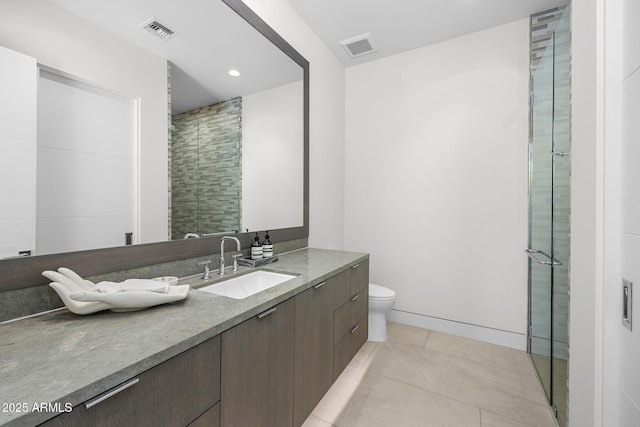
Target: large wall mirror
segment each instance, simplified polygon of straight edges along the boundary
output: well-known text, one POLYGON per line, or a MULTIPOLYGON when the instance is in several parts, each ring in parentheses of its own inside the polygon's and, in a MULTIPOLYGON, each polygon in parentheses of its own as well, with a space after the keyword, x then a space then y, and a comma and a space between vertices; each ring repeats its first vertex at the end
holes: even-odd
POLYGON ((239 0, 195 0, 187 3, 147 0, 3 0, 0 4, 0 47, 33 60, 35 79, 24 77, 19 84, 11 83, 13 96, 23 100, 35 94, 29 91, 23 98, 17 88, 35 82, 36 92, 35 130, 14 136, 4 123, 15 122, 13 108, 0 106, 0 148, 3 160, 12 157, 13 169, 7 169, 0 190, 2 200, 12 200, 13 209, 0 209, 0 263, 10 274, 0 279, 0 290, 40 283, 38 272, 63 261, 68 265, 91 261, 91 274, 210 253, 223 234, 236 233, 247 246, 254 231, 270 230, 275 241, 308 237, 308 62, 239 0), (34 146, 20 153, 14 141, 32 141, 34 146), (14 243, 15 234, 29 237, 34 245, 14 243), (16 213, 23 210, 32 222, 26 225, 16 213), (119 148, 117 143, 130 137, 132 143, 119 148), (25 250, 36 256, 14 258, 25 250))

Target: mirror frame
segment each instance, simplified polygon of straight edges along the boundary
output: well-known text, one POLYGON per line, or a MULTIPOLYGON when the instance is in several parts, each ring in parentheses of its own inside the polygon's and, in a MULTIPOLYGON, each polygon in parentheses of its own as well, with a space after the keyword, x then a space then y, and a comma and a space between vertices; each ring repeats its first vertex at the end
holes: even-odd
MULTIPOLYGON (((55 270, 61 266, 65 266, 74 270, 83 276, 90 276, 179 260, 199 257, 218 253, 222 235, 195 239, 177 240, 118 247, 0 260, 0 292, 45 284, 46 280, 40 273, 45 270, 55 270)), ((270 238, 274 243, 308 238, 309 234, 309 62, 254 12, 240 0, 220 0, 232 9, 242 18, 295 62, 303 68, 303 146, 303 226, 270 230, 270 238)), ((233 234, 240 239, 243 248, 249 247, 253 240, 254 232, 233 234)))

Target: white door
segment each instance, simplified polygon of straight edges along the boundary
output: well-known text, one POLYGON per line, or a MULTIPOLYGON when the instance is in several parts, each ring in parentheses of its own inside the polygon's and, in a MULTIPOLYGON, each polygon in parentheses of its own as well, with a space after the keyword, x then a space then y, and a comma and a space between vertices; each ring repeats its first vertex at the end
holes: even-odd
POLYGON ((137 109, 135 100, 59 75, 41 69, 38 90, 38 157, 36 251, 38 255, 125 245, 125 233, 136 233, 137 189, 137 109))
POLYGON ((17 256, 21 253, 32 253, 35 249, 36 196, 36 105, 37 67, 36 59, 0 46, 0 258, 17 256))

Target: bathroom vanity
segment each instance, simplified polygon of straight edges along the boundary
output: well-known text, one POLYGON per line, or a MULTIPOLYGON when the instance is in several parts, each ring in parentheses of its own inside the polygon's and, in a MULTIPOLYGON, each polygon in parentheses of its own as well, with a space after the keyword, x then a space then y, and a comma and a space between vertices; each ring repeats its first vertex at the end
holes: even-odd
MULTIPOLYGON (((185 301, 127 313, 104 312, 78 317, 63 309, 4 324, 0 332, 0 370, 3 380, 0 386, 0 425, 83 426, 87 425, 264 426, 297 426, 302 424, 325 393, 367 338, 368 254, 314 249, 303 249, 280 256, 280 261, 263 269, 295 275, 293 279, 243 299, 234 299, 196 290, 221 278, 205 281, 198 277, 181 280, 193 287, 185 301)), ((224 279, 253 270, 242 266, 239 272, 224 279)))

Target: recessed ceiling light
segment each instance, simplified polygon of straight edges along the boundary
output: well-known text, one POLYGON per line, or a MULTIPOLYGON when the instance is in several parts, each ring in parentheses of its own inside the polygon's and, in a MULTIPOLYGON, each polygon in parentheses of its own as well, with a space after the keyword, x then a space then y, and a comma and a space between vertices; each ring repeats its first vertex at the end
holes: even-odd
POLYGON ((229 70, 228 74, 231 76, 236 77, 240 76, 240 72, 238 70, 234 69, 230 70, 229 70))

